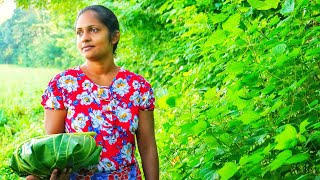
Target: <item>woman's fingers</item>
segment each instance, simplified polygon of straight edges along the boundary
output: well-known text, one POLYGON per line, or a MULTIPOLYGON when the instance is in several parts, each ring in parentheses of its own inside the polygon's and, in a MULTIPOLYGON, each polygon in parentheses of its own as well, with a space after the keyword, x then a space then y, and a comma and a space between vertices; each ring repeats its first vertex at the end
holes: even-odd
POLYGON ((28 175, 26 178, 26 180, 42 180, 38 177, 33 175, 28 175))
POLYGON ((70 175, 71 175, 72 170, 70 167, 69 169, 65 168, 66 169, 63 169, 62 173, 61 173, 59 178, 61 179, 59 180, 69 180, 70 179, 70 175))
MULTIPOLYGON (((72 172, 72 168, 67 168, 63 169, 60 173, 58 169, 54 169, 51 175, 50 180, 69 180, 72 172)), ((26 178, 26 180, 40 180, 42 179, 38 177, 33 175, 28 175, 26 178)))
POLYGON ((54 170, 51 175, 50 180, 69 180, 72 172, 72 169, 70 168, 68 169, 67 168, 63 169, 59 174, 59 170, 58 169, 54 169, 54 170))
POLYGON ((57 180, 58 178, 58 174, 59 170, 58 169, 54 169, 51 175, 50 180, 57 180))

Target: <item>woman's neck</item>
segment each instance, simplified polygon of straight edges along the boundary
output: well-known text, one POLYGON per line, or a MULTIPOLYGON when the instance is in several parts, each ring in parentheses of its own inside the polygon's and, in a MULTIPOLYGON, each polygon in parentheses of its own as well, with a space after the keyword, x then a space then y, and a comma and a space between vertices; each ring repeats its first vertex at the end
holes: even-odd
POLYGON ((83 67, 87 72, 88 73, 95 76, 103 75, 107 75, 111 73, 112 73, 118 69, 119 68, 115 65, 114 61, 110 61, 98 62, 86 60, 86 61, 83 65, 83 67))

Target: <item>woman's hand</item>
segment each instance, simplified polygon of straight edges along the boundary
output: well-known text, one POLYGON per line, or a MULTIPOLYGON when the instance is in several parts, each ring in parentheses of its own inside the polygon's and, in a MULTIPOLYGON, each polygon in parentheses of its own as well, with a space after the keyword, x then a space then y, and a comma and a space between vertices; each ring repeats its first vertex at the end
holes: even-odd
POLYGON ((70 174, 71 176, 72 169, 70 168, 68 170, 67 168, 63 169, 60 173, 58 169, 54 169, 54 170, 51 175, 50 180, 69 180, 70 178, 70 174))
MULTIPOLYGON (((60 172, 59 171, 58 169, 54 169, 49 180, 69 180, 70 178, 70 174, 71 176, 72 169, 70 168, 68 169, 66 168, 60 172)), ((40 180, 42 179, 38 177, 33 175, 30 175, 26 177, 26 180, 40 180)))

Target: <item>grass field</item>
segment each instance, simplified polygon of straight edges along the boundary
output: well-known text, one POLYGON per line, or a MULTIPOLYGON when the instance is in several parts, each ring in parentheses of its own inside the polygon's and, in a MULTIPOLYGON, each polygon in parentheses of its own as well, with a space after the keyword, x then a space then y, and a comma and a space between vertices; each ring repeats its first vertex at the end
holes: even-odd
POLYGON ((40 103, 41 99, 41 95, 48 82, 59 70, 53 69, 29 68, 25 68, 9 65, 0 65, 0 155, 0 180, 10 180, 19 179, 19 176, 15 175, 9 167, 8 167, 12 152, 22 142, 32 137, 44 134, 43 119, 43 109, 40 103))

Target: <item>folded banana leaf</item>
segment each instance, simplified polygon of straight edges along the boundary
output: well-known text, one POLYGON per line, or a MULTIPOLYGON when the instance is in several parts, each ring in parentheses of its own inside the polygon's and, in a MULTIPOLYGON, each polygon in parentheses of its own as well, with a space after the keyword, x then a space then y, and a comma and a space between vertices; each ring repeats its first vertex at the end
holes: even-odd
POLYGON ((18 174, 21 176, 28 175, 35 175, 41 177, 49 177, 54 169, 72 168, 73 171, 77 171, 83 168, 86 168, 92 165, 98 164, 100 155, 102 148, 101 146, 97 146, 95 141, 93 137, 90 136, 96 133, 64 133, 60 134, 48 135, 40 137, 33 138, 23 143, 15 150, 11 159, 10 167, 18 174))

